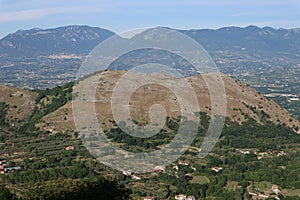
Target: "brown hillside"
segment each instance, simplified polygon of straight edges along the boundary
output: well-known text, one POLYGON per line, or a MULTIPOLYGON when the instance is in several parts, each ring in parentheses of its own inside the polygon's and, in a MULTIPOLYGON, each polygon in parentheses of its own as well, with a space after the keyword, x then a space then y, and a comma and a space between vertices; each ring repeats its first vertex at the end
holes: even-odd
MULTIPOLYGON (((274 102, 253 89, 226 75, 222 75, 225 87, 227 100, 226 104, 227 110, 227 115, 232 121, 236 121, 240 123, 246 120, 245 117, 247 115, 260 123, 264 123, 263 117, 276 123, 284 123, 290 127, 300 127, 299 121, 291 116, 288 111, 284 109, 274 102)), ((149 84, 141 87, 134 92, 130 99, 130 113, 133 119, 142 124, 146 124, 149 120, 149 110, 153 104, 158 104, 163 105, 168 115, 174 117, 180 115, 180 107, 176 97, 170 90, 162 86, 155 84, 149 84)), ((97 90, 95 103, 97 115, 100 122, 107 128, 110 126, 108 122, 109 120, 113 120, 111 109, 111 100, 112 92, 118 80, 124 75, 125 71, 107 71, 102 73, 97 90)), ((38 126, 51 132, 62 131, 69 129, 74 129, 74 125, 72 113, 72 103, 70 102, 56 111, 44 117, 42 121, 38 126)), ((208 90, 206 84, 201 76, 188 77, 188 81, 192 86, 196 93, 200 107, 200 111, 204 111, 210 114, 211 110, 211 102, 208 90)), ((91 77, 84 81, 90 81, 96 77, 91 77)), ((128 91, 124 91, 125 95, 128 91)))
POLYGON ((8 86, 0 86, 0 102, 4 102, 9 105, 9 108, 7 112, 7 120, 8 120, 10 124, 17 122, 24 119, 24 118, 28 116, 32 113, 35 106, 35 100, 37 96, 37 94, 33 92, 12 87, 8 86))

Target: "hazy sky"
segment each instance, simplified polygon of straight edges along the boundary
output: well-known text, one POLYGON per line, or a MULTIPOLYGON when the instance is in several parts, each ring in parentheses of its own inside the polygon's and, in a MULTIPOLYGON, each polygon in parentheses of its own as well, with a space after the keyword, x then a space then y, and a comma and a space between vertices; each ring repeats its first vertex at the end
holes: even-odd
POLYGON ((165 26, 182 29, 217 28, 225 26, 245 26, 253 24, 259 26, 271 26, 277 28, 282 27, 287 28, 300 27, 300 0, 179 0, 78 0, 0 0, 0 38, 19 29, 29 29, 35 27, 45 28, 62 26, 74 24, 81 24, 106 28, 116 32, 121 32, 136 28, 156 26, 165 26))

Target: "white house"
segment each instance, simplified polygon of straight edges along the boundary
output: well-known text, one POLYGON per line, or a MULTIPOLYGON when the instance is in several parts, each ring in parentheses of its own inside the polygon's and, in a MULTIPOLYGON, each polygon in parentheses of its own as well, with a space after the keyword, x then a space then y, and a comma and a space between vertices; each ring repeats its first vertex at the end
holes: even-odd
POLYGON ((224 168, 216 166, 211 169, 216 172, 217 172, 217 173, 223 169, 224 168))
POLYGON ((185 200, 186 199, 186 195, 182 194, 177 194, 179 195, 175 195, 175 200, 185 200))
POLYGON ((132 174, 132 172, 130 171, 122 171, 123 175, 127 176, 131 176, 132 174))

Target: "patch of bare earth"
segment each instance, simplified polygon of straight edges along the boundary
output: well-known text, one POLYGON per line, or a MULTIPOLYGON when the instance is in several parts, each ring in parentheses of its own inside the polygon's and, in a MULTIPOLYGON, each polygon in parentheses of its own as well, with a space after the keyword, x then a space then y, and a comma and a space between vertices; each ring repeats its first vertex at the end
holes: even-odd
POLYGON ((13 120, 14 121, 20 121, 29 116, 30 116, 34 109, 35 105, 35 100, 37 96, 37 93, 21 89, 8 86, 0 86, 0 102, 4 102, 9 105, 9 108, 7 112, 7 119, 11 124, 13 120))

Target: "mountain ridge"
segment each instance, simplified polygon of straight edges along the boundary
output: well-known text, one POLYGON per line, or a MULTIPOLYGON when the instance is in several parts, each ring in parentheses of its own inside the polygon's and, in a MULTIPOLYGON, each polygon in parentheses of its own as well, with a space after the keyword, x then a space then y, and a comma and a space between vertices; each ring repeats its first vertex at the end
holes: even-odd
MULTIPOLYGON (((46 29, 34 28, 27 30, 19 30, 0 39, 0 54, 2 57, 29 56, 50 55, 56 53, 66 53, 87 54, 98 44, 109 37, 116 34, 109 30, 101 28, 82 25, 70 25, 68 26, 46 29), (33 39, 37 42, 41 42, 40 46, 34 46, 33 39), (47 40, 53 41, 47 44, 47 40), (69 41, 69 45, 65 44, 69 41), (31 52, 35 50, 35 54, 31 52)), ((290 29, 266 27, 261 28, 253 25, 245 27, 239 27, 235 26, 218 28, 219 29, 200 29, 180 30, 166 27, 170 29, 176 30, 189 36, 194 39, 202 45, 209 51, 222 50, 222 45, 226 45, 227 49, 233 48, 233 50, 241 48, 256 48, 256 43, 262 42, 260 48, 264 47, 264 50, 273 51, 271 52, 279 51, 280 48, 284 48, 290 51, 300 51, 299 47, 300 41, 300 28, 294 28, 290 29), (289 43, 284 45, 283 41, 289 43), (270 39, 266 40, 267 36, 270 39), (250 44, 254 42, 255 44, 250 44)))
MULTIPOLYGON (((276 124, 284 124, 291 128, 300 127, 300 122, 295 118, 286 110, 271 100, 265 97, 261 94, 237 80, 232 78, 225 74, 221 74, 226 92, 226 105, 227 109, 226 113, 228 118, 232 121, 242 123, 251 119, 263 124, 270 121, 276 124)), ((130 101, 130 112, 133 119, 142 124, 149 123, 148 112, 152 104, 159 104, 164 106, 169 117, 175 118, 180 115, 178 103, 173 93, 158 85, 144 85, 135 91, 132 95, 130 101)), ((126 71, 106 71, 94 76, 101 76, 101 80, 97 87, 97 91, 95 95, 95 107, 99 121, 108 125, 107 129, 111 128, 108 124, 114 119, 112 115, 111 108, 107 103, 111 101, 112 91, 119 79, 123 76, 126 71)), ((41 129, 52 132, 62 132, 65 130, 75 130, 74 120, 72 114, 72 103, 69 102, 52 113, 45 116, 37 126, 41 129)), ((209 73, 187 78, 195 92, 201 109, 194 112, 205 112, 211 116, 211 101, 208 89, 202 76, 209 76, 209 73)), ((88 77, 86 82, 93 78, 88 77)))
POLYGON ((94 47, 105 39, 115 34, 108 30, 96 27, 83 26, 73 25, 61 27, 46 29, 35 28, 27 30, 18 30, 17 32, 10 34, 6 36, 0 40, 0 54, 4 57, 20 57, 33 57, 43 55, 48 55, 62 53, 64 52, 80 54, 86 54, 94 47))

